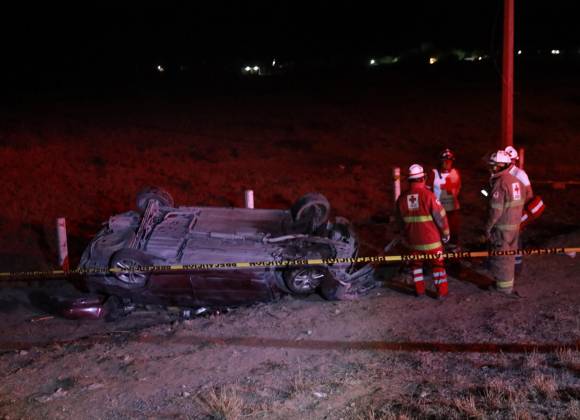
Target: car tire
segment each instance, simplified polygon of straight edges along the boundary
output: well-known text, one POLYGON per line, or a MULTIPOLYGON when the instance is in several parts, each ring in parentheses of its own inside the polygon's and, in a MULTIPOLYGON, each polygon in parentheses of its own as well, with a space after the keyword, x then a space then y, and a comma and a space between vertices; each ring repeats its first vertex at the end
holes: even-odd
POLYGON ((128 289, 143 288, 147 283, 150 276, 150 272, 126 272, 139 266, 148 266, 152 265, 152 257, 138 250, 134 249, 124 248, 114 253, 111 257, 109 264, 109 269, 126 270, 125 272, 117 272, 113 273, 117 281, 119 286, 128 289))
POLYGON ((298 199, 290 209, 293 220, 297 225, 305 228, 307 232, 314 232, 328 221, 330 213, 330 203, 324 195, 317 193, 309 193, 298 199))
POLYGON ((170 207, 174 207, 174 202, 173 198, 170 193, 163 189, 158 187, 147 187, 140 191, 137 195, 136 203, 138 210, 142 213, 144 213, 147 207, 149 200, 157 200, 160 206, 170 207))
POLYGON ((340 300, 339 296, 340 296, 345 286, 334 284, 323 284, 320 289, 320 293, 322 297, 326 300, 331 301, 336 301, 340 300))
POLYGON ((317 266, 311 267, 307 266, 289 270, 284 272, 284 281, 287 288, 292 294, 305 296, 314 293, 318 287, 322 284, 325 279, 329 274, 326 268, 317 266))
POLYGON ((292 294, 292 292, 286 285, 286 272, 283 270, 276 270, 274 273, 274 280, 276 288, 284 293, 288 294, 292 294))

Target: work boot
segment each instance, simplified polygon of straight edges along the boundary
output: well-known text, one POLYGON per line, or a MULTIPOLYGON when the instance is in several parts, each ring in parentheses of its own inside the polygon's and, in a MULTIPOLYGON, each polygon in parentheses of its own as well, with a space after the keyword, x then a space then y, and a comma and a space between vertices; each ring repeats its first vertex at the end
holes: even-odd
POLYGON ((415 294, 418 298, 419 297, 425 296, 425 292, 426 292, 425 288, 425 284, 424 281, 416 281, 415 283, 414 281, 415 289, 415 294))
POLYGON ((436 287, 437 293, 437 297, 440 298, 445 298, 448 294, 448 283, 446 280, 445 282, 440 284, 437 286, 436 287))

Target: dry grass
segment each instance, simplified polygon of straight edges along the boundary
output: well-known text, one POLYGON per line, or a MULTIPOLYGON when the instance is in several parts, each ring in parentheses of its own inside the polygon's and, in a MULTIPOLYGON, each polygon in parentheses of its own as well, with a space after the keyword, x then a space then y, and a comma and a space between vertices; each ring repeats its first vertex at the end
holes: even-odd
POLYGON ((384 416, 380 415, 373 407, 365 407, 365 408, 358 412, 354 413, 353 417, 353 420, 379 420, 384 419, 384 416))
POLYGON ((516 404, 524 398, 524 395, 518 392, 512 385, 503 380, 498 378, 494 378, 486 384, 483 394, 483 398, 486 405, 494 409, 499 409, 516 404))
POLYGON ((466 397, 455 398, 453 401, 453 406, 459 413, 462 418, 477 419, 484 419, 484 413, 478 408, 476 404, 475 399, 472 395, 470 395, 466 397))
POLYGON ((567 349, 565 350, 559 350, 556 354, 558 362, 565 366, 570 365, 580 365, 580 351, 575 351, 571 349, 567 349))
POLYGON ((511 412, 511 416, 509 416, 515 420, 531 420, 532 416, 526 409, 513 406, 511 412))
POLYGON ((202 396, 198 395, 197 399, 201 405, 206 415, 215 420, 239 420, 242 416, 242 412, 244 407, 244 403, 237 393, 236 389, 233 387, 222 387, 224 388, 212 389, 206 395, 202 396))
POLYGON ((415 417, 405 412, 395 411, 389 407, 383 407, 378 409, 373 407, 361 407, 356 410, 348 416, 348 419, 357 420, 410 420, 415 417))
POLYGON ((580 402, 576 400, 572 400, 566 411, 565 418, 573 420, 577 420, 580 419, 580 402))
POLYGON ((306 392, 311 388, 307 381, 305 377, 302 369, 300 365, 298 365, 298 370, 292 379, 289 392, 291 396, 299 395, 306 392))
POLYGON ((536 369, 538 368, 543 364, 544 360, 544 356, 535 351, 534 351, 530 353, 527 353, 524 361, 524 366, 529 369, 536 369))
POLYGON ((355 415, 354 420, 409 420, 412 418, 405 414, 386 413, 388 414, 380 413, 375 412, 372 408, 366 412, 361 415, 355 415))
POLYGON ((539 374, 532 376, 531 384, 533 388, 538 394, 544 398, 548 399, 552 399, 556 397, 558 388, 557 384, 554 378, 550 376, 546 376, 539 374))

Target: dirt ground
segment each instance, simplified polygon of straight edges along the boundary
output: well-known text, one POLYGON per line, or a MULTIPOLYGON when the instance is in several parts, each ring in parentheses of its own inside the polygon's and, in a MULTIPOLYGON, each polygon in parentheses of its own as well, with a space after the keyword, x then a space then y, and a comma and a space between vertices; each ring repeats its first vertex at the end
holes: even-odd
MULTIPOLYGON (((477 287, 482 261, 464 261, 461 271, 450 269, 450 298, 418 300, 394 287, 385 274, 379 287, 358 301, 329 302, 316 295, 303 299, 286 297, 274 303, 216 310, 192 319, 182 319, 176 308, 141 308, 120 321, 72 321, 49 316, 43 308, 47 296, 74 294, 72 286, 64 281, 3 282, 0 289, 0 416, 5 419, 62 418, 111 419, 153 418, 294 419, 499 418, 580 418, 580 258, 558 255, 527 257, 522 275, 515 284, 519 297, 505 297, 477 287)), ((178 205, 243 206, 243 190, 253 188, 257 208, 287 208, 301 194, 317 190, 327 196, 335 214, 350 218, 361 238, 363 255, 376 255, 393 236, 391 168, 416 162, 432 167, 439 149, 454 148, 464 178, 462 238, 466 249, 483 249, 475 241, 485 215, 485 203, 478 193, 488 180, 480 158, 498 145, 500 96, 497 78, 463 73, 452 81, 439 74, 422 75, 382 74, 354 83, 344 79, 280 83, 265 80, 209 95, 208 90, 176 92, 173 85, 153 93, 135 90, 123 95, 54 95, 2 105, 0 116, 0 164, 3 174, 0 214, 0 272, 56 268, 55 219, 66 216, 72 265, 77 264, 84 247, 108 216, 134 208, 135 193, 147 184, 167 188, 178 205)), ((526 148, 525 165, 536 190, 548 205, 544 216, 524 233, 528 246, 580 246, 580 188, 547 182, 580 180, 577 154, 580 149, 580 82, 529 77, 516 91, 516 146, 526 148)))

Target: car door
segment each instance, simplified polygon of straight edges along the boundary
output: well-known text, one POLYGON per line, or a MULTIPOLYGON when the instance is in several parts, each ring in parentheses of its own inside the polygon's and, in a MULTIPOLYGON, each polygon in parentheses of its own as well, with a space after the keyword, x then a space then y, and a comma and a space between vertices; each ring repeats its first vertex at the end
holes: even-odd
POLYGON ((195 299, 199 305, 216 306, 231 306, 261 301, 271 301, 274 297, 270 280, 273 276, 273 272, 263 269, 216 269, 191 272, 189 278, 195 299))
POLYGON ((148 284, 146 293, 149 297, 148 301, 155 302, 162 304, 185 306, 199 306, 191 284, 189 280, 189 273, 182 271, 176 271, 174 272, 166 272, 152 273, 148 284))

